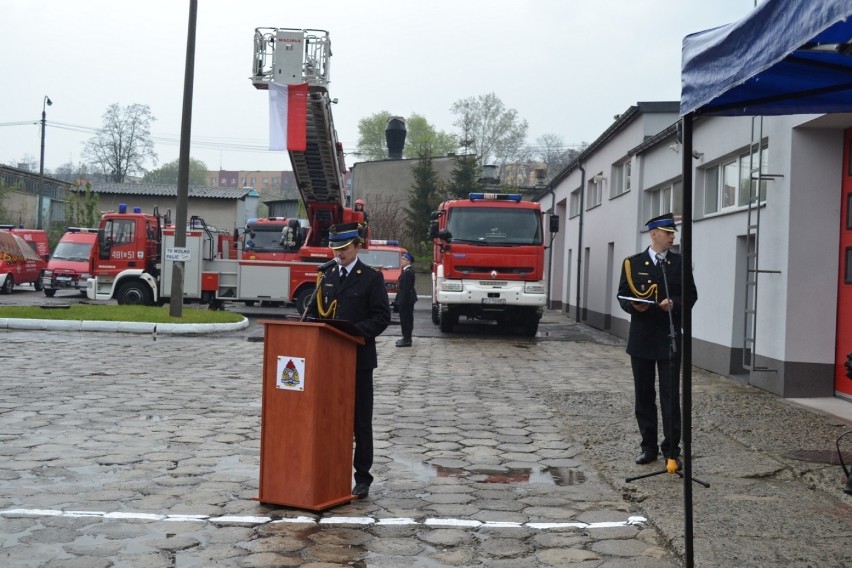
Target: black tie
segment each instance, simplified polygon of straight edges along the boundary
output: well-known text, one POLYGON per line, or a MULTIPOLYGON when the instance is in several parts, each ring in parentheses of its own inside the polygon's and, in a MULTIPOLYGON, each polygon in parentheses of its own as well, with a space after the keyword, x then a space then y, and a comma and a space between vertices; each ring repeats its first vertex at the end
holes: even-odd
POLYGON ((345 267, 341 267, 340 272, 340 279, 339 277, 340 282, 343 282, 345 279, 348 273, 346 268, 345 267))

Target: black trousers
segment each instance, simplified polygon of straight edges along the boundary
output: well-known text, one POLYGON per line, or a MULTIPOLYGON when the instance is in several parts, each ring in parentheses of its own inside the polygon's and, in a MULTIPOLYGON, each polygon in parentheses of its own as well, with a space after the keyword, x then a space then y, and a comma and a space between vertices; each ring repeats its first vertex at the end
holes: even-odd
POLYGON ((641 438, 641 451, 658 454, 658 417, 655 387, 657 372, 659 375, 660 407, 663 423, 663 439, 659 449, 665 457, 676 457, 680 456, 681 420, 679 394, 680 376, 680 358, 678 353, 670 359, 655 360, 631 357, 635 391, 635 412, 641 438))
POLYGON ((370 486, 374 478, 369 472, 373 462, 373 437, 372 426, 373 404, 373 369, 356 370, 356 382, 354 424, 354 455, 353 464, 355 471, 354 478, 356 483, 365 483, 370 486))
POLYGON ((414 304, 399 305, 399 316, 402 335, 403 339, 410 341, 412 337, 414 317, 414 304))

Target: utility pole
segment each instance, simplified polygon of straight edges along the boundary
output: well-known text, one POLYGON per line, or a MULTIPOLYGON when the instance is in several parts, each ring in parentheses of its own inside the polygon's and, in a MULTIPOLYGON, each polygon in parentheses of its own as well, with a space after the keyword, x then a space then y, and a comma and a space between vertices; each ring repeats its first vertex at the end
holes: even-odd
MULTIPOLYGON (((188 191, 191 126, 195 47, 197 8, 197 0, 190 0, 187 46, 186 53, 185 76, 182 117, 177 192, 177 201, 175 221, 175 248, 182 248, 186 246, 186 234, 188 199, 188 191)), ((174 261, 170 303, 170 316, 175 317, 182 317, 184 281, 184 261, 174 261)))
POLYGON ((39 180, 39 187, 37 203, 37 220, 36 229, 43 229, 43 211, 44 175, 45 130, 46 124, 46 106, 52 106, 52 100, 45 94, 43 102, 43 109, 41 121, 41 140, 40 157, 39 180))

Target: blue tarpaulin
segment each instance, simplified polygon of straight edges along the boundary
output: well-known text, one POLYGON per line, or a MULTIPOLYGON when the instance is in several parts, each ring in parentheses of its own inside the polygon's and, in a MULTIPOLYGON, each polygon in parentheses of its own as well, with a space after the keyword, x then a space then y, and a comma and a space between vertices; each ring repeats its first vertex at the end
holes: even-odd
POLYGON ((685 36, 682 46, 682 84, 680 110, 681 115, 769 115, 850 112, 852 108, 852 0, 767 0, 756 7, 750 15, 738 22, 685 36))

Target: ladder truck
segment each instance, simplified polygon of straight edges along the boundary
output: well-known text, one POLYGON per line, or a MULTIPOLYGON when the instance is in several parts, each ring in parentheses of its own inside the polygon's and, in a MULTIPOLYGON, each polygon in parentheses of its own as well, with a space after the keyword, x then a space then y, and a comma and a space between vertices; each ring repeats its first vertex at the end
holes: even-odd
MULTIPOLYGON (((299 193, 307 213, 307 222, 282 218, 252 219, 244 231, 243 242, 235 259, 228 258, 224 248, 215 248, 213 236, 204 230, 187 231, 187 239, 193 252, 185 273, 185 297, 222 305, 223 300, 242 301, 249 305, 260 300, 293 303, 302 312, 316 285, 316 269, 334 257, 328 246, 328 230, 332 225, 364 221, 364 214, 345 206, 343 177, 345 166, 343 149, 334 127, 328 87, 331 50, 328 32, 323 30, 285 28, 256 28, 251 80, 258 91, 278 87, 297 88, 304 94, 304 122, 295 126, 303 128, 304 144, 288 150, 299 193), (250 236, 265 233, 264 247, 256 247, 250 236)), ((158 216, 126 211, 106 214, 102 220, 87 292, 88 298, 100 300, 116 299, 121 303, 163 303, 170 288, 171 263, 166 252, 173 244, 173 229, 162 224, 158 216), (110 241, 112 228, 126 222, 138 229, 125 251, 110 241), (130 255, 130 267, 121 263, 130 255)), ((365 247, 369 241, 369 228, 365 232, 365 247)))

